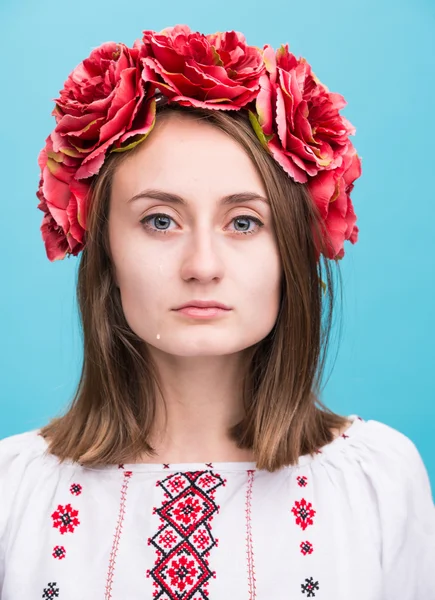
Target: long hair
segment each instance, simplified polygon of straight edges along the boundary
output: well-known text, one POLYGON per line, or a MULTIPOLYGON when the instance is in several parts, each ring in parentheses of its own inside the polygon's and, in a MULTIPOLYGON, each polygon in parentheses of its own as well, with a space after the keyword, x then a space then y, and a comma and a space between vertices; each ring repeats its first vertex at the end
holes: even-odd
MULTIPOLYGON (((319 214, 306 185, 294 182, 262 146, 243 111, 217 111, 173 105, 158 105, 156 120, 163 118, 167 111, 180 111, 215 126, 236 140, 248 154, 262 178, 270 205, 283 272, 279 311, 274 327, 266 337, 247 350, 247 358, 242 387, 245 416, 227 432, 238 448, 253 450, 257 468, 273 472, 283 466, 296 464, 300 455, 311 454, 334 439, 332 429, 342 429, 347 419, 328 409, 319 399, 336 306, 336 287, 333 264, 342 283, 338 263, 318 255, 322 229, 319 214)), ((144 454, 157 455, 150 441, 159 396, 162 392, 156 369, 144 341, 131 330, 124 316, 119 290, 116 285, 108 235, 108 224, 112 178, 117 166, 140 146, 128 151, 110 154, 92 182, 89 199, 86 240, 78 268, 77 294, 84 353, 80 379, 73 398, 65 412, 41 428, 41 433, 48 443, 48 450, 62 461, 68 459, 90 466, 121 463, 144 454)))

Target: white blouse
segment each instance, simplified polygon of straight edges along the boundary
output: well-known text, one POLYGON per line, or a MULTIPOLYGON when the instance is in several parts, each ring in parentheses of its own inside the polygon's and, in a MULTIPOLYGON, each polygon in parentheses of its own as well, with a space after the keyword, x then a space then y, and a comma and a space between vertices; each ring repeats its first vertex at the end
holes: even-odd
POLYGON ((0 440, 0 600, 28 600, 54 598, 69 600, 288 600, 315 598, 319 600, 435 600, 435 509, 428 473, 413 442, 400 432, 380 422, 349 415, 352 425, 344 434, 311 455, 302 455, 297 466, 287 466, 274 473, 256 469, 254 462, 113 465, 91 469, 70 461, 61 465, 56 457, 47 453, 47 442, 34 430, 0 440))

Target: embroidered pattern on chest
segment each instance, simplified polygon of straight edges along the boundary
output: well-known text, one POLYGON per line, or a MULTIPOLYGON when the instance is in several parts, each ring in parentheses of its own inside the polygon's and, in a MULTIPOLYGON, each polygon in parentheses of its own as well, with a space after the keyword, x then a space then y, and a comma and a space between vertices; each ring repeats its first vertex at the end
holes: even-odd
POLYGON ((315 597, 315 590, 319 590, 319 583, 318 581, 314 581, 313 577, 310 577, 305 579, 305 583, 301 585, 301 590, 303 594, 307 593, 307 597, 315 597))
POLYGON ((246 525, 247 562, 248 578, 249 600, 256 600, 257 596, 256 591, 256 581, 254 557, 252 523, 252 507, 253 485, 255 474, 255 470, 248 470, 247 472, 248 478, 245 503, 246 525))
POLYGON ((313 518, 317 511, 313 510, 311 502, 307 502, 303 497, 300 501, 295 501, 295 506, 291 509, 293 514, 296 516, 296 524, 300 526, 304 531, 309 525, 313 525, 313 518))
POLYGON ((47 588, 44 588, 42 596, 43 599, 55 598, 59 597, 59 588, 56 587, 56 582, 50 582, 47 584, 47 588))
MULTIPOLYGON (((310 525, 311 527, 314 523, 313 519, 317 512, 313 508, 312 503, 307 501, 304 497, 299 501, 295 501, 291 511, 296 518, 294 524, 299 525, 304 532, 310 525)), ((319 581, 314 581, 313 577, 307 577, 301 585, 301 594, 307 594, 307 597, 315 597, 315 591, 319 589, 319 581)), ((300 551, 303 556, 308 556, 312 555, 314 549, 313 545, 309 540, 305 539, 300 542, 299 547, 300 551)), ((296 481, 299 487, 304 488, 309 488, 309 478, 305 475, 296 476, 296 481)))
MULTIPOLYGON (((127 494, 130 481, 133 475, 133 471, 123 471, 123 480, 121 490, 121 494, 118 517, 111 550, 105 590, 105 600, 111 600, 112 596, 112 592, 115 570, 116 563, 119 547, 125 516, 126 508, 127 494)), ((118 467, 123 469, 123 464, 118 467)))
POLYGON ((78 518, 79 512, 75 509, 69 503, 64 506, 59 504, 56 510, 51 515, 53 522, 53 527, 58 528, 61 534, 69 532, 73 533, 75 529, 80 523, 78 518))
POLYGON ((155 485, 161 488, 164 498, 160 507, 153 507, 153 513, 159 516, 161 522, 156 533, 148 539, 148 544, 154 546, 156 553, 155 567, 147 571, 147 577, 152 577, 155 590, 153 596, 155 600, 199 600, 208 598, 207 586, 211 577, 215 577, 216 573, 210 569, 209 561, 210 551, 219 541, 212 536, 211 524, 215 514, 220 511, 215 499, 216 490, 227 483, 218 473, 211 471, 180 472, 174 473, 155 485))

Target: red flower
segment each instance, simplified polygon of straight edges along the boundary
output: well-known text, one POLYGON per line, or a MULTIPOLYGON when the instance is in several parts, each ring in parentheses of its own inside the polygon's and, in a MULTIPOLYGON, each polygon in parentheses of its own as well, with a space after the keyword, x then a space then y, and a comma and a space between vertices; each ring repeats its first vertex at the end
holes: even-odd
POLYGON ((176 587, 179 591, 183 591, 187 586, 192 587, 198 572, 197 563, 193 560, 189 560, 186 556, 182 556, 177 560, 175 559, 171 561, 171 565, 168 569, 167 573, 170 578, 170 585, 176 587))
POLYGON ((143 32, 142 44, 136 41, 135 47, 140 47, 144 65, 143 80, 154 83, 163 94, 181 105, 236 110, 253 100, 258 92, 260 76, 265 72, 261 49, 247 45, 244 35, 234 31, 205 35, 198 32, 192 32, 187 25, 178 25, 163 30, 159 33, 148 29, 143 32))
POLYGON ((80 495, 82 491, 82 487, 81 485, 77 483, 73 483, 72 485, 71 483, 70 490, 71 494, 76 495, 76 496, 80 495))
POLYGON ((308 541, 304 541, 300 543, 300 550, 303 555, 312 554, 313 552, 313 545, 308 541))
POLYGON ((199 517, 201 513, 201 507, 199 502, 197 498, 186 497, 185 499, 177 503, 176 507, 173 513, 176 520, 183 523, 183 525, 187 526, 197 522, 199 517))
POLYGON ((154 123, 154 110, 150 103, 146 103, 144 83, 141 77, 142 69, 138 49, 128 48, 123 44, 107 42, 92 51, 89 57, 74 69, 66 81, 58 99, 53 113, 57 121, 57 125, 52 135, 54 152, 63 152, 80 160, 80 166, 75 176, 76 180, 86 178, 97 173, 104 161, 106 151, 113 145, 113 149, 124 149, 129 145, 124 143, 133 136, 140 136, 140 141, 148 134, 154 123))
POLYGON ((40 201, 38 208, 45 213, 41 230, 48 258, 52 260, 63 259, 67 253, 76 255, 83 249, 86 226, 86 203, 90 182, 77 181, 97 174, 103 163, 107 152, 128 150, 147 137, 155 122, 155 100, 146 97, 145 90, 146 85, 141 78, 142 67, 138 57, 139 51, 120 44, 108 42, 93 50, 89 57, 74 69, 66 81, 53 111, 57 124, 54 130, 46 140, 46 146, 41 150, 38 160, 41 170, 41 176, 37 195, 40 201))
POLYGON ((332 259, 341 259, 344 255, 343 245, 345 240, 349 240, 354 245, 358 239, 359 229, 356 224, 357 218, 351 201, 350 194, 354 186, 354 182, 361 174, 361 160, 357 154, 355 148, 351 145, 348 152, 344 155, 342 166, 332 171, 322 171, 308 183, 309 190, 314 201, 319 209, 322 221, 322 226, 326 232, 327 245, 326 256, 332 259))
POLYGON ((334 169, 341 164, 350 144, 348 136, 355 133, 355 129, 347 119, 338 113, 347 103, 341 95, 330 92, 317 78, 304 58, 298 59, 288 51, 288 44, 275 51, 266 44, 264 52, 267 73, 261 77, 261 90, 258 95, 256 105, 259 121, 265 137, 270 137, 267 145, 276 159, 296 182, 306 183, 309 176, 314 176, 320 171, 334 169))
POLYGON ((295 506, 290 510, 296 517, 296 524, 300 526, 304 531, 309 525, 313 525, 313 518, 317 512, 312 508, 312 503, 308 502, 303 498, 300 502, 295 501, 295 506))
POLYGON ((64 559, 66 555, 66 551, 64 546, 55 546, 53 550, 52 555, 53 557, 60 560, 64 559))
POLYGON ((327 253, 328 258, 342 258, 344 254, 343 247, 344 240, 356 241, 358 229, 355 225, 356 218, 349 195, 354 181, 361 173, 361 163, 348 136, 355 134, 355 127, 338 111, 347 104, 343 96, 331 92, 319 81, 304 58, 298 59, 288 51, 288 44, 275 51, 269 46, 264 47, 264 56, 267 72, 260 80, 261 89, 256 100, 256 115, 250 113, 251 122, 259 138, 281 166, 296 182, 307 183, 314 201, 319 207, 324 218, 328 218, 327 231, 333 238, 327 253), (334 202, 340 195, 340 200, 333 209, 327 204, 334 202))
POLYGON ((73 159, 62 152, 54 152, 50 135, 46 141, 46 147, 40 152, 38 160, 41 170, 39 188, 36 194, 40 201, 38 208, 44 212, 41 230, 46 249, 47 256, 51 261, 64 258, 66 254, 77 255, 84 245, 84 234, 86 227, 86 215, 85 204, 89 188, 88 184, 75 180, 76 166, 73 159))
POLYGON ((65 506, 62 505, 58 505, 58 508, 53 512, 51 516, 53 520, 53 527, 58 528, 61 534, 69 532, 74 532, 75 527, 76 527, 81 523, 78 519, 78 511, 72 508, 71 504, 66 504, 65 506))

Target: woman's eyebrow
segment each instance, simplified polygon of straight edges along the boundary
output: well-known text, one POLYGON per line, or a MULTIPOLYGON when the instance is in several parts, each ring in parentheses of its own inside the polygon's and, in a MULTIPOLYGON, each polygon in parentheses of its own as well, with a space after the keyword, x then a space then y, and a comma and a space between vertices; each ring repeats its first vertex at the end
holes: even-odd
MULTIPOLYGON (((149 189, 141 191, 126 202, 130 203, 141 198, 148 198, 170 203, 183 205, 187 206, 188 202, 179 195, 156 189, 149 189)), ((227 205, 236 204, 249 201, 257 200, 269 204, 269 201, 264 197, 257 193, 251 192, 240 192, 225 196, 220 200, 220 204, 227 205)))

